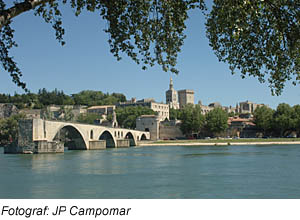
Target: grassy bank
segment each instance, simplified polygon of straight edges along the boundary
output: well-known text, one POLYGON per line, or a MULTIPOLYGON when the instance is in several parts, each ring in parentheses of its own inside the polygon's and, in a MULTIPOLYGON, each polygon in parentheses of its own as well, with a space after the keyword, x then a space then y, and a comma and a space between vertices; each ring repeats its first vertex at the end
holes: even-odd
POLYGON ((148 141, 142 142, 141 141, 140 146, 160 146, 164 145, 168 146, 175 145, 243 145, 254 144, 252 145, 259 144, 300 144, 300 138, 271 138, 267 139, 259 138, 242 138, 240 139, 204 139, 182 140, 170 140, 148 141))
POLYGON ((183 140, 161 140, 152 142, 153 144, 168 143, 175 143, 173 144, 180 143, 231 143, 256 142, 299 142, 300 140, 300 138, 270 138, 266 139, 260 138, 242 138, 238 139, 201 139, 183 140))

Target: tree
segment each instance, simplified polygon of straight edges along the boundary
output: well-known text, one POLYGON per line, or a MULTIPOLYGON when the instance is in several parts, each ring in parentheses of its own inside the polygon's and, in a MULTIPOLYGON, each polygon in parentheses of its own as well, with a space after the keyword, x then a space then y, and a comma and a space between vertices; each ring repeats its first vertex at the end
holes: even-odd
POLYGON ((101 115, 93 113, 86 113, 84 114, 80 114, 76 120, 77 122, 89 124, 95 124, 95 120, 101 119, 102 117, 101 115))
POLYGON ((135 0, 131 1, 123 0, 117 1, 91 0, 87 1, 79 0, 76 1, 72 0, 24 0, 16 1, 10 6, 6 6, 4 0, 0 0, 0 61, 4 69, 10 73, 13 81, 19 86, 26 89, 26 84, 20 80, 21 72, 12 56, 9 55, 9 50, 17 45, 14 39, 14 31, 11 26, 13 18, 27 11, 34 11, 34 14, 42 17, 46 23, 50 23, 55 30, 55 34, 58 41, 63 45, 65 44, 63 37, 65 31, 62 26, 62 14, 60 9, 63 4, 69 4, 77 17, 84 10, 99 13, 102 18, 107 21, 107 27, 105 31, 110 37, 108 41, 111 49, 111 53, 119 60, 121 59, 120 54, 124 53, 133 59, 137 64, 142 63, 144 70, 148 66, 152 66, 156 63, 162 66, 164 71, 178 72, 175 68, 177 56, 183 43, 185 36, 184 31, 186 27, 185 22, 188 17, 188 11, 193 8, 205 9, 203 0, 185 0, 175 1, 169 0, 165 1, 151 0, 147 1, 141 0, 135 0))
POLYGON ((126 96, 122 94, 118 93, 107 94, 109 93, 104 94, 104 93, 100 91, 84 90, 79 93, 71 95, 76 105, 85 105, 89 106, 100 105, 113 105, 118 103, 119 102, 126 101, 126 96))
POLYGON ((11 143, 12 142, 17 140, 18 132, 18 121, 25 118, 25 115, 23 114, 16 114, 18 115, 14 115, 8 118, 2 119, 0 119, 0 145, 7 145, 11 143))
POLYGON ((202 114, 201 107, 198 105, 187 104, 182 110, 181 113, 181 118, 182 122, 180 126, 180 128, 183 134, 187 136, 190 136, 194 134, 194 133, 198 134, 203 127, 204 123, 204 117, 202 114))
POLYGON ((300 105, 297 105, 293 106, 294 113, 292 117, 293 117, 294 123, 294 128, 295 130, 298 134, 299 136, 300 132, 300 105))
POLYGON ((154 115, 158 114, 151 109, 146 107, 138 106, 131 106, 129 107, 120 107, 115 110, 119 126, 126 128, 135 129, 136 127, 136 120, 139 116, 144 115, 154 115))
POLYGON ((181 109, 176 109, 170 108, 169 111, 169 118, 170 120, 174 120, 176 119, 181 120, 182 118, 182 113, 181 109))
POLYGON ((218 136, 220 133, 225 131, 228 127, 227 120, 228 120, 228 116, 226 112, 221 108, 214 108, 213 110, 209 111, 206 115, 205 119, 206 123, 205 126, 208 131, 215 136, 218 136))
POLYGON ((255 123, 257 128, 262 130, 264 134, 272 129, 273 124, 273 120, 274 110, 266 106, 262 106, 257 108, 256 108, 254 112, 254 123, 255 123))
MULTIPOLYGON (((40 16, 55 29, 55 34, 58 41, 64 46, 63 36, 65 31, 62 26, 62 15, 60 9, 63 4, 69 4, 77 17, 84 10, 92 12, 98 12, 107 23, 107 28, 105 32, 109 34, 109 44, 113 55, 120 61, 120 54, 124 53, 131 58, 144 69, 155 64, 161 65, 164 71, 179 72, 176 68, 177 56, 180 51, 186 36, 184 32, 189 10, 196 8, 205 11, 206 7, 203 0, 134 0, 130 1, 126 0, 115 1, 93 0, 86 1, 82 0, 23 0, 15 1, 8 6, 5 4, 5 0, 0 0, 0 61, 4 69, 10 73, 12 81, 26 90, 26 84, 20 80, 22 74, 13 58, 9 53, 12 48, 16 46, 14 39, 14 31, 11 26, 14 17, 28 11, 34 11, 35 15, 40 16)), ((228 63, 233 74, 237 69, 241 71, 242 76, 256 76, 260 82, 264 82, 269 74, 268 81, 271 89, 277 96, 281 93, 286 81, 294 78, 295 85, 300 79, 299 69, 300 61, 299 52, 300 42, 299 13, 300 7, 297 0, 275 0, 269 1, 255 0, 233 1, 214 0, 211 11, 206 13, 207 20, 206 27, 210 44, 220 61, 228 63)))
POLYGON ((75 116, 74 115, 72 111, 72 108, 69 108, 65 106, 61 106, 59 113, 61 116, 60 120, 61 118, 64 121, 73 121, 75 116))
POLYGON ((280 137, 283 137, 286 131, 291 130, 293 130, 294 126, 294 119, 293 121, 294 110, 291 106, 285 103, 282 103, 278 105, 276 110, 274 114, 274 127, 276 130, 280 135, 280 137))
POLYGON ((273 94, 280 95, 287 80, 293 79, 294 84, 299 83, 300 77, 300 15, 300 5, 298 0, 253 0, 233 1, 215 0, 206 23, 207 29, 207 35, 212 47, 220 61, 228 63, 233 74, 236 70, 240 71, 243 78, 247 75, 257 77, 260 82, 265 82, 266 77, 273 94))

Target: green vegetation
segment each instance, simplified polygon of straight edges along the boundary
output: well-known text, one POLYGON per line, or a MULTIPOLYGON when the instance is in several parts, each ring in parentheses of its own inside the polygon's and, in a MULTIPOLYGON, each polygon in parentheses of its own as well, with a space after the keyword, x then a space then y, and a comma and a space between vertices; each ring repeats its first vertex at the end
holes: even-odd
POLYGON ((205 117, 205 121, 206 121, 205 127, 212 137, 213 136, 218 136, 228 128, 228 124, 227 122, 228 118, 228 114, 223 110, 220 108, 214 108, 213 110, 208 112, 205 117))
POLYGON ((300 140, 300 138, 270 138, 266 139, 260 138, 247 139, 241 138, 243 139, 201 139, 183 140, 166 140, 154 141, 150 143, 156 144, 173 143, 173 144, 182 143, 228 143, 244 143, 263 142, 299 142, 300 140))
POLYGON ((94 124, 95 124, 95 121, 101 119, 101 115, 100 117, 99 114, 89 113, 85 113, 87 114, 80 114, 77 119, 76 121, 81 123, 94 124))
POLYGON ((262 130, 264 135, 267 135, 267 132, 269 132, 272 130, 273 124, 272 119, 273 121, 274 110, 266 106, 261 106, 263 107, 259 107, 255 110, 253 115, 254 119, 254 123, 255 123, 257 128, 261 130, 262 130))
POLYGON ((72 94, 71 96, 64 94, 64 92, 56 89, 50 92, 44 88, 39 90, 37 94, 31 93, 24 94, 20 95, 15 93, 13 96, 4 94, 0 94, 0 103, 11 103, 15 105, 20 109, 27 108, 41 109, 47 106, 52 104, 57 105, 85 105, 89 106, 98 105, 110 105, 126 101, 125 95, 118 93, 113 93, 111 94, 107 93, 103 93, 100 91, 94 91, 88 90, 82 91, 76 94, 72 94))
POLYGON ((89 106, 102 105, 112 105, 117 103, 126 101, 126 99, 125 95, 117 93, 112 93, 111 95, 107 93, 105 94, 100 91, 96 91, 86 90, 84 91, 82 91, 77 94, 73 94, 72 97, 76 105, 85 105, 89 106))
POLYGON ((14 141, 16 141, 18 134, 18 121, 25 118, 25 115, 21 114, 16 114, 18 115, 14 115, 8 118, 2 119, 0 119, 0 146, 6 145, 14 141))
POLYGON ((194 105, 188 104, 182 109, 170 111, 170 118, 176 118, 182 121, 180 128, 183 134, 188 137, 203 135, 210 136, 218 136, 227 129, 228 125, 227 126, 228 115, 225 111, 220 108, 216 108, 211 111, 204 116, 201 112, 201 107, 198 105, 194 105))
POLYGON ((14 30, 11 25, 13 18, 28 11, 32 11, 34 15, 40 16, 54 28, 56 38, 61 45, 65 44, 63 38, 65 31, 62 25, 62 7, 69 6, 76 16, 80 15, 82 11, 95 12, 107 23, 105 31, 109 36, 108 41, 112 54, 120 61, 120 54, 125 54, 138 64, 142 64, 142 69, 155 64, 161 65, 163 70, 178 73, 176 66, 178 54, 181 50, 184 43, 186 24, 189 12, 193 9, 197 8, 205 14, 206 22, 206 33, 209 43, 219 60, 228 63, 233 74, 236 70, 241 73, 242 77, 251 76, 257 77, 260 82, 268 81, 272 92, 279 95, 284 87, 286 81, 293 80, 294 84, 300 82, 299 71, 300 66, 299 13, 299 0, 274 0, 270 1, 254 0, 232 1, 214 0, 210 11, 206 11, 204 0, 148 1, 143 0, 125 1, 100 1, 92 0, 86 1, 62 0, 24 0, 14 1, 7 6, 4 0, 0 0, 0 62, 5 70, 10 74, 14 83, 26 90, 26 85, 20 78, 22 74, 20 69, 9 52, 18 45, 14 40, 14 30))
POLYGON ((219 60, 228 63, 233 74, 236 72, 241 73, 242 77, 251 76, 257 77, 260 83, 268 82, 273 94, 280 95, 287 80, 293 80, 294 84, 299 83, 300 79, 300 42, 299 38, 300 32, 299 0, 274 0, 270 1, 254 0, 232 1, 214 0, 213 7, 208 16, 206 25, 207 29, 207 36, 213 49, 219 60))
POLYGON ((273 110, 265 106, 257 108, 254 113, 254 122, 256 125, 256 127, 262 131, 264 135, 269 135, 273 136, 284 137, 294 132, 300 135, 299 122, 300 124, 300 105, 296 105, 292 107, 286 103, 282 103, 277 106, 276 110, 273 110))
POLYGON ((180 128, 183 134, 187 136, 191 136, 194 134, 198 135, 198 134, 203 127, 205 122, 204 116, 202 115, 200 106, 198 105, 187 104, 180 112, 181 116, 182 117, 180 117, 182 121, 180 128))
POLYGON ((273 116, 273 125, 275 130, 279 133, 280 137, 284 136, 285 131, 292 130, 294 126, 294 119, 293 117, 294 113, 294 109, 287 104, 283 103, 282 103, 278 105, 276 110, 273 116))
POLYGON ((151 109, 146 107, 139 106, 135 106, 137 107, 127 107, 121 108, 121 107, 116 109, 116 114, 118 123, 120 127, 135 129, 136 125, 136 120, 139 116, 144 115, 154 115, 158 114, 151 109))

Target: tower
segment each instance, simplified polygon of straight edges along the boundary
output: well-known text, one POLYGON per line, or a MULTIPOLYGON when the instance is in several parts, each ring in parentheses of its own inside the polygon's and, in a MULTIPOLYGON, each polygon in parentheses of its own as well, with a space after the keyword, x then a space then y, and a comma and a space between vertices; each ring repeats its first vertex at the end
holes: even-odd
POLYGON ((190 104, 194 104, 194 91, 192 90, 184 89, 186 90, 182 90, 178 91, 179 103, 180 108, 183 108, 185 105, 190 104))
POLYGON ((166 103, 169 104, 169 108, 178 109, 179 109, 178 99, 177 92, 174 88, 173 85, 173 81, 171 77, 170 79, 169 90, 166 91, 166 103))

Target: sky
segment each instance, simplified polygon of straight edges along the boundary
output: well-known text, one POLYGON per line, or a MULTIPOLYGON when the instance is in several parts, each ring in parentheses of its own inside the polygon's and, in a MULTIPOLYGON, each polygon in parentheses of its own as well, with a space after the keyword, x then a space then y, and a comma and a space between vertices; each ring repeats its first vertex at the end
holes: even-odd
MULTIPOLYGON (((63 24, 66 33, 65 37, 66 45, 62 47, 55 38, 55 34, 50 24, 46 24, 42 18, 34 16, 32 11, 22 14, 15 18, 12 26, 15 30, 15 39, 19 46, 11 51, 23 73, 22 80, 26 83, 29 90, 36 93, 41 88, 45 88, 50 91, 56 88, 70 95, 85 90, 95 90, 110 93, 114 92, 123 93, 129 99, 135 96, 138 100, 145 98, 153 98, 158 102, 165 102, 165 92, 169 87, 170 76, 173 80, 175 90, 186 89, 192 89, 195 93, 195 103, 201 100, 204 105, 214 102, 219 102, 224 106, 234 106, 238 103, 246 100, 257 103, 264 103, 275 109, 279 103, 287 103, 291 105, 300 104, 299 100, 300 94, 299 86, 294 86, 288 82, 281 96, 273 96, 267 83, 261 85, 256 78, 250 77, 243 79, 238 75, 232 75, 226 63, 220 63, 210 47, 205 34, 205 19, 200 11, 194 11, 190 13, 190 17, 187 22, 186 39, 178 58, 177 69, 181 72, 177 75, 163 71, 160 66, 149 67, 146 71, 142 70, 142 66, 135 63, 124 54, 122 61, 117 61, 109 51, 108 36, 103 30, 106 24, 97 13, 83 13, 77 18, 69 7, 64 7, 63 12, 63 24)), ((11 94, 25 92, 13 83, 8 73, 0 67, 0 93, 11 94)))

